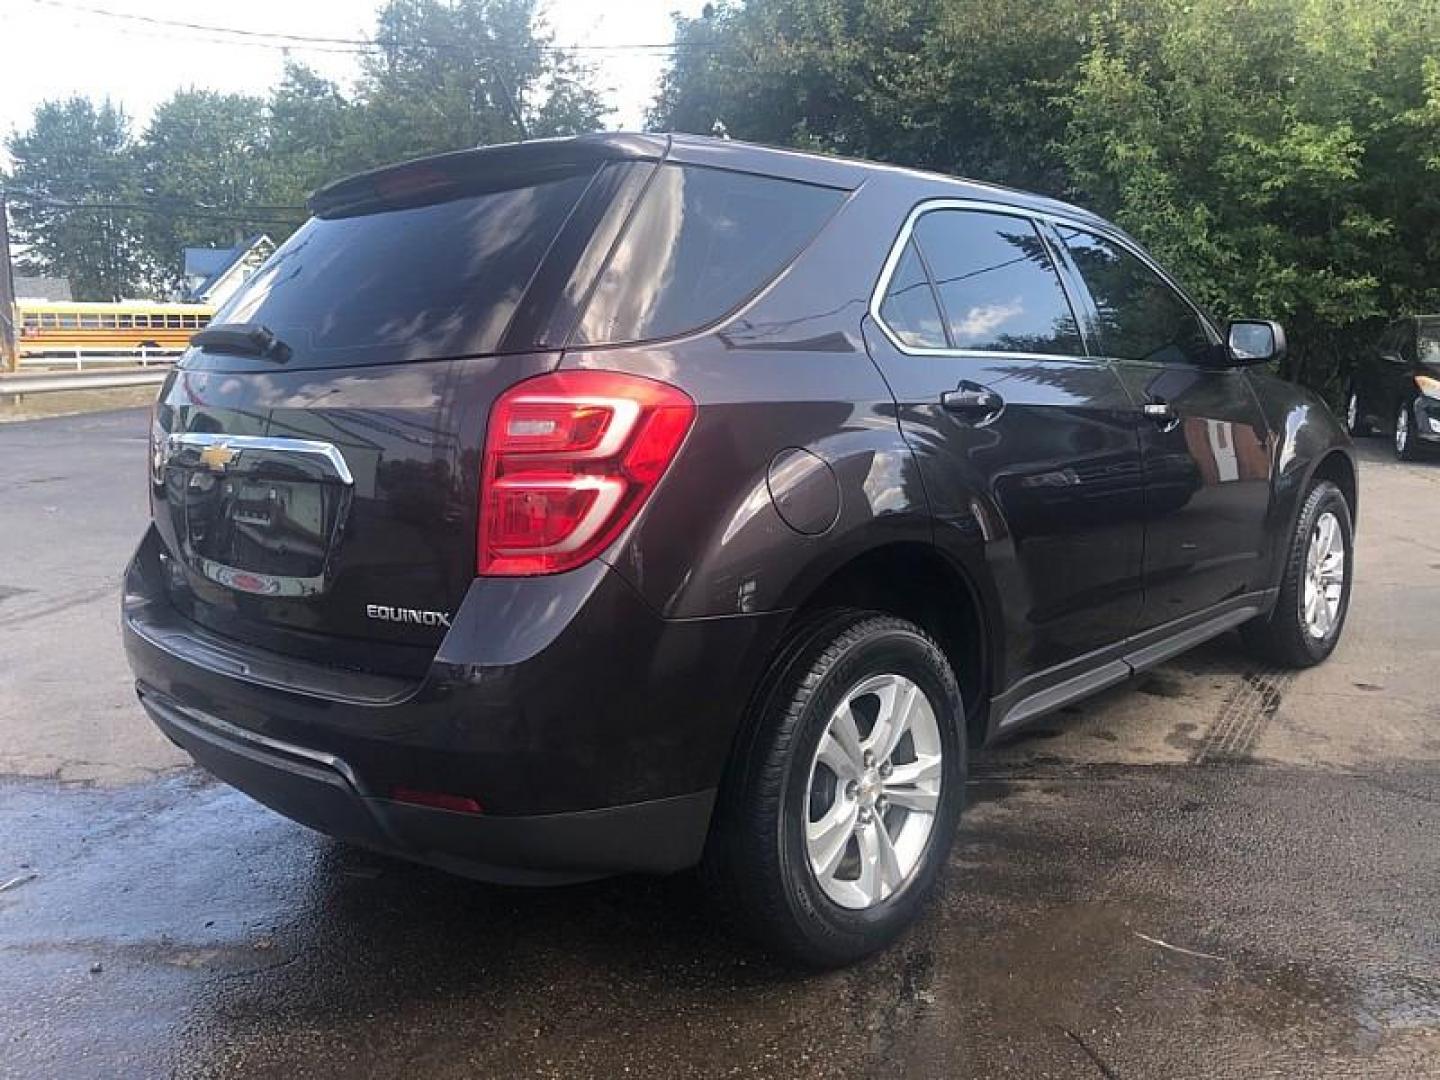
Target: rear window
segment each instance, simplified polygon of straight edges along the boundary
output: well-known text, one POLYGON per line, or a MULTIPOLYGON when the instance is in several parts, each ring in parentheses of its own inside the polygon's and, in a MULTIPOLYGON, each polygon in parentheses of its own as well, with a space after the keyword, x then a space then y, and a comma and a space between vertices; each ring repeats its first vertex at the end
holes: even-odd
POLYGON ((845 192, 803 183, 703 167, 674 165, 661 166, 602 275, 572 340, 581 344, 630 342, 670 337, 699 329, 721 319, 763 288, 807 246, 845 197, 845 192))
POLYGON ((546 252, 593 175, 593 168, 527 185, 487 191, 432 204, 338 218, 312 218, 288 240, 213 319, 213 323, 258 322, 269 328, 293 350, 289 367, 344 365, 479 354, 496 351, 519 301, 546 252))

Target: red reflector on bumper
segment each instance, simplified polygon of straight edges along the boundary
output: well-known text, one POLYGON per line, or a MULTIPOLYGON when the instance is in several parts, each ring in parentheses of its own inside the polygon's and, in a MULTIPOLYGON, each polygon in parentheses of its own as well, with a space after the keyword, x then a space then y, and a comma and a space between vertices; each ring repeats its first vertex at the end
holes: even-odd
POLYGON ((483 813, 483 808, 475 798, 445 793, 424 791, 403 787, 391 788, 390 796, 393 801, 463 813, 483 813))

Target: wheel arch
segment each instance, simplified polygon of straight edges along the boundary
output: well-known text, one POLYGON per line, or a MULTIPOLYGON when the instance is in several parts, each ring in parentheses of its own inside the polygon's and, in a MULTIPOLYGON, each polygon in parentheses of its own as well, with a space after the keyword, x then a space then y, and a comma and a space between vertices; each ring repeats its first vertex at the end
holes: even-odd
POLYGON ((1267 522, 1269 565, 1258 583, 1275 588, 1284 572, 1285 557, 1305 496, 1316 479, 1331 480, 1344 492, 1353 520, 1358 514, 1358 474, 1353 443, 1326 403, 1315 392, 1264 375, 1252 375, 1251 382, 1261 403, 1273 439, 1271 465, 1271 506, 1267 522))
POLYGON ((1337 447, 1323 454, 1314 465, 1305 486, 1305 491, 1321 480, 1328 480, 1339 488, 1348 506, 1353 526, 1358 523, 1358 474, 1352 457, 1343 450, 1337 447))
POLYGON ((900 540, 876 544, 856 553, 809 586, 793 607, 786 629, 787 638, 798 633, 820 613, 838 608, 860 608, 886 612, 916 623, 935 639, 951 664, 962 690, 966 716, 966 739, 972 747, 982 744, 987 733, 989 699, 998 648, 995 629, 1000 624, 989 609, 990 602, 969 571, 928 541, 900 540))

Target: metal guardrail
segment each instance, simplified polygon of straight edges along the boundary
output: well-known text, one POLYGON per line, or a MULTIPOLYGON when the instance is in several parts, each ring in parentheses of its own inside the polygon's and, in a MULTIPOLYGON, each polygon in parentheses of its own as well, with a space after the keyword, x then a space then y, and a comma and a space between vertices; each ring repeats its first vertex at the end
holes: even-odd
POLYGON ((169 364, 182 353, 181 349, 144 348, 135 350, 47 349, 43 355, 22 355, 19 359, 20 368, 49 368, 64 365, 78 371, 88 364, 106 366, 118 364, 139 364, 142 368, 152 363, 169 364))
POLYGON ((168 369, 157 366, 151 368, 116 371, 29 373, 0 375, 0 397, 19 397, 30 394, 70 391, 99 390, 161 384, 167 376, 168 369))

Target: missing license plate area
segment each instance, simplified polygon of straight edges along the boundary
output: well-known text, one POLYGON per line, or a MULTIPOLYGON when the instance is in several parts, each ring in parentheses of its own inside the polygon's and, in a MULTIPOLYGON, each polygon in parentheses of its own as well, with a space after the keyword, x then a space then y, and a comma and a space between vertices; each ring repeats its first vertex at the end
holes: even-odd
POLYGON ((310 596, 324 591, 327 574, 350 506, 353 479, 341 453, 330 443, 259 436, 176 432, 167 438, 164 477, 167 499, 188 565, 209 579, 239 592, 280 597, 310 596))
POLYGON ((194 566, 219 565, 233 570, 284 578, 318 579, 323 575, 339 520, 345 490, 337 485, 305 481, 219 478, 197 471, 181 487, 180 509, 184 535, 194 566))

